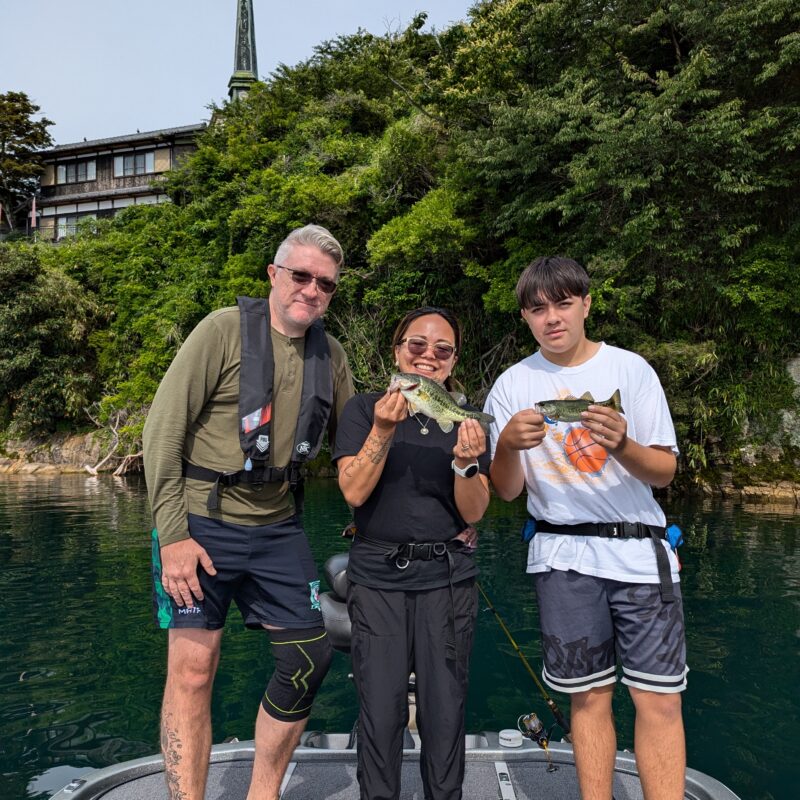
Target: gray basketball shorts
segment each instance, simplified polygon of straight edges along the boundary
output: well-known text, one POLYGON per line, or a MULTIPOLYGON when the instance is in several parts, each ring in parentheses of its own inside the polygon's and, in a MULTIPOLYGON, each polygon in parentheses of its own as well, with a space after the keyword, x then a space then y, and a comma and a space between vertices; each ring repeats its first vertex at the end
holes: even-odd
POLYGON ((533 574, 539 606, 544 665, 542 678, 554 690, 570 694, 616 683, 618 662, 622 668, 622 683, 643 690, 661 693, 675 693, 685 690, 687 672, 684 622, 680 584, 674 584, 675 600, 669 603, 662 602, 658 584, 628 583, 581 574, 574 571, 553 570, 533 574))

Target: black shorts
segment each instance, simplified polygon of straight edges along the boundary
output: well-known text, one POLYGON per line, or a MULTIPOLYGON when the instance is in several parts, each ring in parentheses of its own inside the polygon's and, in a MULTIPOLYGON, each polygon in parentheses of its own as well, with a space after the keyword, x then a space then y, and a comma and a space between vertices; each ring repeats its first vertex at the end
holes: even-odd
POLYGON ((189 535, 207 551, 217 572, 213 577, 198 566, 198 573, 204 599, 190 608, 178 606, 162 587, 160 548, 155 530, 152 545, 153 604, 156 623, 160 628, 195 628, 213 630, 223 628, 231 601, 235 601, 247 627, 259 628, 265 625, 289 629, 305 629, 323 625, 319 605, 319 578, 304 530, 296 516, 272 525, 258 526, 245 526, 188 514, 189 535))

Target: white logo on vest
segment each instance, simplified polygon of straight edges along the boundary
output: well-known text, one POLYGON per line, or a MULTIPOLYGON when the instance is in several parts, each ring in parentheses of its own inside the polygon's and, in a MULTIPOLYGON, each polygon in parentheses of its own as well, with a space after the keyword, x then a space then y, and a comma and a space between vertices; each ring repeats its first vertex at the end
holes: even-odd
POLYGON ((296 449, 299 455, 307 455, 311 449, 311 444, 307 441, 303 441, 297 445, 296 449))
POLYGON ((258 436, 255 443, 257 448, 259 452, 263 453, 267 451, 269 447, 269 437, 264 434, 258 436))

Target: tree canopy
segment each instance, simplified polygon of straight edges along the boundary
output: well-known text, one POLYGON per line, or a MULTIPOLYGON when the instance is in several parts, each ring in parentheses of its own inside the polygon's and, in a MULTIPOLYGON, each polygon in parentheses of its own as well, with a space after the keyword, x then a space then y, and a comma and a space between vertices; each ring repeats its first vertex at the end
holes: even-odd
POLYGON ((15 221, 20 211, 28 207, 31 199, 38 189, 38 180, 43 171, 37 152, 51 145, 52 140, 46 128, 54 123, 44 117, 38 120, 32 119, 40 110, 39 106, 33 104, 25 93, 10 91, 4 94, 0 92, 0 205, 5 222, 12 230, 15 226, 15 221))
MULTIPOLYGON (((267 293, 265 266, 290 228, 312 221, 328 226, 346 248, 347 266, 327 322, 349 352, 359 390, 375 389, 385 382, 390 330, 406 310, 421 303, 451 306, 466 324, 465 346, 456 375, 478 403, 500 371, 535 347, 515 308, 513 287, 520 270, 537 255, 568 254, 587 266, 592 280, 591 336, 636 350, 652 362, 666 387, 689 477, 698 474, 710 458, 735 459, 745 435, 765 443, 779 438, 781 412, 795 403, 785 363, 800 347, 800 290, 796 276, 800 244, 800 212, 793 192, 800 177, 800 8, 791 0, 633 0, 612 4, 586 0, 496 0, 474 4, 469 21, 442 31, 425 31, 422 14, 405 30, 378 38, 362 31, 320 44, 309 61, 279 70, 242 100, 218 108, 195 153, 166 180, 172 204, 129 210, 36 257, 77 285, 97 310, 84 332, 96 400, 107 413, 127 409, 132 446, 158 380, 185 336, 206 312, 241 295, 267 293)), ((22 425, 28 411, 9 410, 22 425)))

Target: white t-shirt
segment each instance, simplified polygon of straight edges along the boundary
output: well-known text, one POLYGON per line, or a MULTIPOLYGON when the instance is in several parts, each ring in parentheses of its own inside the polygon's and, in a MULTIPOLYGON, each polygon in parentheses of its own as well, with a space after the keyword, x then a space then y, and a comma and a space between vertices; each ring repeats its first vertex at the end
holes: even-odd
MULTIPOLYGON (((634 477, 600 446, 593 443, 580 423, 546 422, 546 436, 540 446, 520 452, 527 492, 527 510, 535 518, 557 524, 576 524, 588 522, 639 522, 664 527, 666 518, 647 484, 634 477)), ((677 456, 676 438, 665 395, 655 372, 638 354, 601 343, 596 355, 577 367, 562 367, 552 363, 537 352, 504 372, 490 391, 484 410, 496 418, 490 429, 492 457, 501 431, 516 412, 534 407, 536 403, 556 399, 578 398, 588 391, 597 402, 609 399, 618 388, 629 437, 641 445, 669 446, 677 456)), ((527 571, 568 570, 626 582, 655 583, 659 581, 652 539, 611 540, 599 537, 550 534, 541 526, 529 544, 527 571)), ((659 542, 669 553, 673 582, 678 580, 678 560, 666 541, 659 542)))

